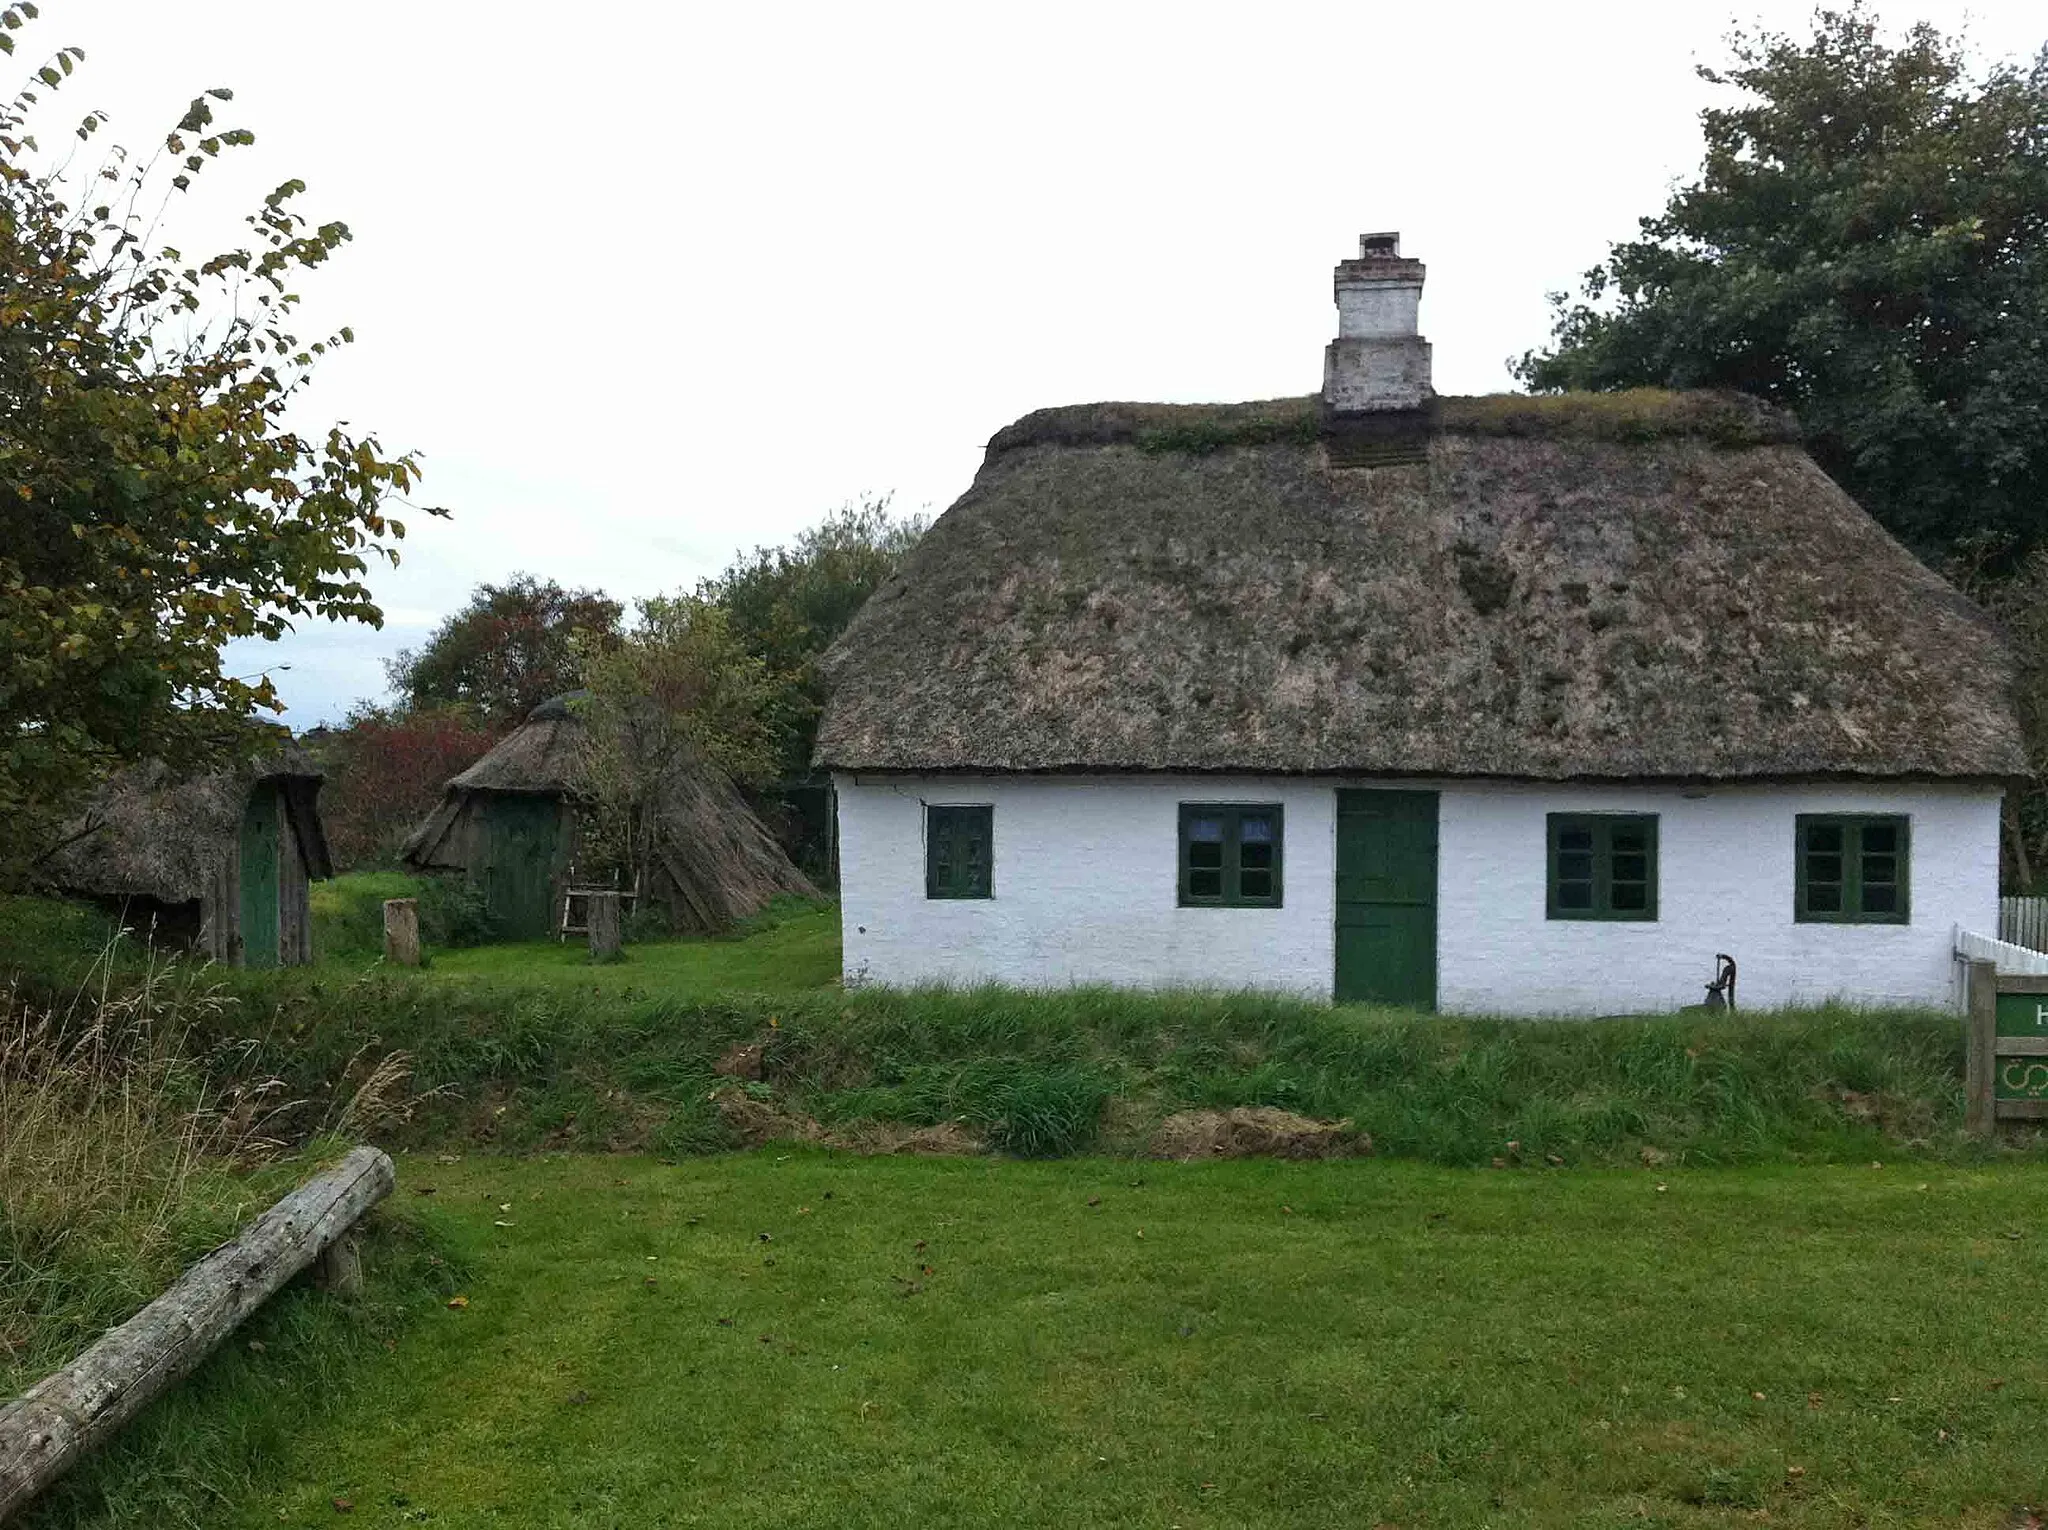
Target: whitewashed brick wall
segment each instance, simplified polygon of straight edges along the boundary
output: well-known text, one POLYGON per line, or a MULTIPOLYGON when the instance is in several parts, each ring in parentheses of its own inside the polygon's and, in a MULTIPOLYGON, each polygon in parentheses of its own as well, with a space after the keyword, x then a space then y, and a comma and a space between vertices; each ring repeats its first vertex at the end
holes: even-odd
MULTIPOLYGON (((1718 950, 1737 956, 1743 1005, 1762 1007, 1840 997, 1866 1002, 1950 1004, 1952 928, 1996 931, 1998 792, 1965 787, 1716 787, 1694 795, 1670 789, 1423 783, 1396 783, 1440 790, 1438 976, 1440 1006, 1448 1011, 1579 1014, 1671 1009, 1700 999, 1718 950), (1910 926, 1797 924, 1792 918, 1794 815, 1829 811, 1906 813, 1913 819, 1910 926), (1659 920, 1651 924, 1545 919, 1545 814, 1554 811, 1641 811, 1659 814, 1659 920)), ((926 778, 842 775, 837 779, 846 975, 856 981, 1273 988, 1328 998, 1333 976, 1335 789, 1343 783, 1295 778, 1090 777, 926 778), (1184 801, 1280 802, 1285 806, 1285 906, 1279 909, 1184 909, 1176 906, 1178 804, 1184 801), (924 894, 923 804, 988 803, 995 808, 992 900, 927 900, 924 894)))

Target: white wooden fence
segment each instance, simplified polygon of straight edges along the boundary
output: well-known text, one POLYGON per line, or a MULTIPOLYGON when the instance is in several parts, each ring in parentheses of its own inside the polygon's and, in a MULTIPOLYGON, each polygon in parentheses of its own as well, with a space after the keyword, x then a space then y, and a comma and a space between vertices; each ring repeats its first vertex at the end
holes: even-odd
POLYGON ((1977 961, 1993 963, 2001 974, 2048 976, 2048 955, 2010 942, 1996 940, 1978 933, 1957 928, 1954 934, 1954 954, 1959 965, 1977 961))
POLYGON ((1998 938, 2002 941, 2036 951, 2048 952, 2048 897, 2001 897, 1999 901, 1999 921, 1998 938))

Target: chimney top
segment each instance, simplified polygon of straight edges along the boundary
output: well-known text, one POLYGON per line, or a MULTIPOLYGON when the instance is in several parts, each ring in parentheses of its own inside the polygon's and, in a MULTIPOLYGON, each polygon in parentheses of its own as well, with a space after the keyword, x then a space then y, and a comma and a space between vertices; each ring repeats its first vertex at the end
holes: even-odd
POLYGON ((1426 270, 1422 262, 1401 256, 1398 231, 1362 234, 1359 257, 1339 262, 1335 274, 1335 298, 1339 314, 1338 337, 1326 350, 1323 398, 1326 411, 1336 417, 1420 410, 1433 398, 1430 376, 1430 346, 1419 334, 1418 314, 1426 270))

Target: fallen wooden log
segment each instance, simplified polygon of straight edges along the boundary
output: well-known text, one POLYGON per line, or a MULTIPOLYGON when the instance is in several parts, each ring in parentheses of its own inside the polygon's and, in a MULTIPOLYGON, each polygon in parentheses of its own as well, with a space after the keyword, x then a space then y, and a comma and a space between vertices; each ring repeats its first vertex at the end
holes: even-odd
POLYGON ((394 1171, 390 1157, 373 1147, 357 1147, 332 1168, 295 1189, 229 1242, 194 1264, 164 1294, 20 1398, 0 1405, 0 1523, 4 1523, 88 1451, 107 1439, 162 1391, 191 1370, 270 1296, 348 1233, 358 1220, 393 1189, 394 1171))

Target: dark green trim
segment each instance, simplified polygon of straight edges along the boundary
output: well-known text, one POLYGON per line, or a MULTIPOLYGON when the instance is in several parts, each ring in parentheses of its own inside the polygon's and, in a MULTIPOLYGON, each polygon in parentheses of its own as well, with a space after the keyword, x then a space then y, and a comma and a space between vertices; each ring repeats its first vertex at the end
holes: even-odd
POLYGON ((1280 804, 1181 803, 1179 809, 1178 902, 1182 907, 1281 907, 1283 898, 1284 816, 1280 804), (1244 822, 1263 818, 1271 821, 1270 866, 1245 865, 1244 822), (1221 840, 1202 842, 1217 845, 1218 866, 1195 866, 1191 825, 1198 820, 1217 820, 1221 826, 1221 840), (1268 895, 1245 891, 1247 882, 1254 882, 1264 873, 1271 889, 1268 895), (1204 885, 1197 891, 1198 877, 1204 885))
MULTIPOLYGON (((1795 823, 1795 921, 1803 923, 1858 923, 1910 925, 1910 816, 1898 814, 1799 814, 1795 823), (1866 883, 1865 833, 1872 828, 1889 828, 1895 832, 1893 856, 1895 879, 1891 884, 1866 883), (1811 874, 1812 856, 1838 855, 1838 880, 1815 879, 1811 874), (1895 908, 1870 910, 1865 907, 1871 888, 1884 884, 1895 888, 1895 908), (1812 831, 1833 828, 1841 832, 1838 851, 1810 851, 1812 831), (1811 908, 1814 890, 1821 887, 1838 888, 1837 908, 1811 908)), ((1881 857, 1887 853, 1881 849, 1867 854, 1881 857)))
POLYGON ((1658 819, 1654 814, 1551 813, 1547 815, 1546 918, 1553 920, 1655 922, 1658 918, 1658 819), (1644 861, 1642 878, 1616 878, 1617 857, 1640 855, 1644 861), (1641 835, 1642 849, 1616 848, 1617 837, 1641 835), (1562 843, 1568 835, 1579 841, 1567 850, 1562 843))
POLYGON ((987 899, 992 897, 993 807, 988 805, 926 805, 927 899, 987 899))

